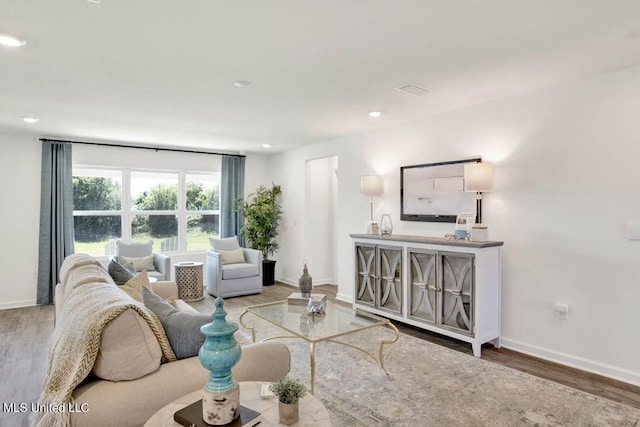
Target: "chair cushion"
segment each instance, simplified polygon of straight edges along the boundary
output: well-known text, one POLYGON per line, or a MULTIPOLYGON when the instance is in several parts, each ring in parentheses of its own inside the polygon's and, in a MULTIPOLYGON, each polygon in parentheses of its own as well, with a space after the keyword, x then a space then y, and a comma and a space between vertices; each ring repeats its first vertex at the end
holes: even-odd
POLYGON ((229 279, 234 279, 250 277, 257 276, 259 273, 259 266, 255 264, 243 263, 238 263, 236 264, 226 264, 222 266, 222 279, 226 280, 229 279))
POLYGON ((126 264, 132 264, 135 268, 137 272, 144 271, 142 270, 151 271, 155 271, 154 260, 154 255, 147 255, 149 256, 140 257, 138 258, 134 257, 118 256, 118 262, 126 264))
POLYGON ((108 271, 111 276, 116 284, 120 286, 132 278, 137 274, 137 270, 133 264, 129 264, 123 263, 113 257, 108 264, 108 271))
POLYGON ((200 328, 204 325, 212 321, 212 315, 179 311, 149 289, 143 287, 142 292, 144 303, 159 319, 162 324, 171 346, 177 358, 182 359, 198 355, 199 350, 205 340, 205 336, 201 333, 200 328))
POLYGON ((228 251, 221 250, 217 252, 222 256, 222 264, 229 264, 246 263, 243 250, 242 248, 237 249, 228 251))
POLYGON ((240 247, 237 236, 232 237, 217 239, 210 238, 210 242, 214 251, 218 252, 221 251, 229 251, 241 248, 240 247))
POLYGON ((126 243, 119 241, 117 243, 117 256, 123 256, 133 258, 139 258, 151 255, 153 251, 153 241, 150 241, 142 243, 126 243))

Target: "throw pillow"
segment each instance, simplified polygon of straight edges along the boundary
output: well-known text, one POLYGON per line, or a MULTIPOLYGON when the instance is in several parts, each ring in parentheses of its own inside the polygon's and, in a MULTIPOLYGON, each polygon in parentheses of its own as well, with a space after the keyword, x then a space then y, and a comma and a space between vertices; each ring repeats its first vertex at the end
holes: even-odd
POLYGON ((222 250, 223 251, 227 251, 234 250, 240 248, 239 242, 238 241, 237 236, 232 236, 234 237, 215 239, 210 237, 210 243, 214 251, 218 252, 222 250))
POLYGON ((146 271, 142 271, 134 277, 119 287, 128 294, 134 299, 139 302, 143 302, 142 291, 143 288, 147 288, 150 287, 148 277, 146 271))
POLYGON ((244 253, 241 247, 239 249, 228 251, 218 251, 222 258, 222 264, 230 264, 245 263, 244 253))
POLYGON ((196 313, 198 314, 178 311, 167 302, 148 288, 142 288, 142 294, 145 306, 151 310, 159 319, 169 340, 171 346, 177 358, 182 359, 198 355, 199 350, 205 340, 205 336, 201 333, 200 328, 206 324, 212 322, 212 315, 196 313))
POLYGON ((118 259, 121 263, 129 264, 133 264, 133 265, 138 272, 145 270, 148 271, 156 271, 154 264, 153 265, 154 259, 154 254, 147 256, 138 258, 134 258, 119 256, 118 259))
POLYGON ((117 285, 121 285, 133 278, 137 274, 137 270, 133 264, 125 264, 121 262, 114 258, 112 258, 108 266, 108 271, 110 275, 114 280, 117 285))
POLYGON ((116 252, 118 256, 123 255, 128 257, 132 257, 136 258, 151 255, 153 251, 153 241, 149 239, 149 241, 141 243, 125 243, 121 241, 117 241, 117 252, 116 252))

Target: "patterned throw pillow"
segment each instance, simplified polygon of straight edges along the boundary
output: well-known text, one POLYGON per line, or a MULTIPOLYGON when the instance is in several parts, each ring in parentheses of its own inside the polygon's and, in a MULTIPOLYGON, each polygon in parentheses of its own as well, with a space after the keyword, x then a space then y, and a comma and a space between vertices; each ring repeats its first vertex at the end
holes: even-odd
POLYGON ((108 270, 109 274, 114 280, 117 285, 121 285, 125 283, 132 278, 138 273, 133 264, 125 264, 121 262, 114 258, 112 258, 108 266, 108 270))
POLYGON ((208 314, 192 313, 182 312, 177 310, 151 290, 147 288, 142 288, 142 294, 145 306, 153 312, 159 319, 169 340, 171 346, 177 358, 182 359, 190 357, 197 356, 200 348, 204 342, 205 336, 201 333, 200 327, 212 321, 212 315, 208 314))
POLYGON ((119 287, 128 294, 134 299, 140 302, 143 302, 142 291, 143 288, 149 288, 149 282, 148 277, 146 271, 142 271, 123 285, 119 287))

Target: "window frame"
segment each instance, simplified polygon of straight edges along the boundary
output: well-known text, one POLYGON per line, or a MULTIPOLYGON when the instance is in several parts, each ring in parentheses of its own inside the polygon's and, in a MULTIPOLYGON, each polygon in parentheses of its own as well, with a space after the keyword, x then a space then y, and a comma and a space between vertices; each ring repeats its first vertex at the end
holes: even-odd
MULTIPOLYGON (((186 205, 187 175, 199 175, 212 176, 218 185, 218 207, 220 206, 221 182, 221 172, 174 169, 162 169, 102 166, 98 165, 72 164, 72 176, 85 176, 76 174, 77 169, 99 171, 104 170, 121 172, 121 210, 73 210, 73 216, 121 216, 121 241, 132 242, 132 221, 135 216, 158 215, 176 215, 178 224, 178 250, 168 253, 180 255, 204 253, 207 249, 188 250, 187 225, 188 216, 201 215, 218 215, 218 224, 220 224, 220 209, 188 210, 186 205), (131 177, 134 172, 173 174, 178 174, 178 208, 174 210, 139 210, 134 208, 131 198, 131 177)), ((94 255, 98 256, 109 256, 107 255, 94 255)))

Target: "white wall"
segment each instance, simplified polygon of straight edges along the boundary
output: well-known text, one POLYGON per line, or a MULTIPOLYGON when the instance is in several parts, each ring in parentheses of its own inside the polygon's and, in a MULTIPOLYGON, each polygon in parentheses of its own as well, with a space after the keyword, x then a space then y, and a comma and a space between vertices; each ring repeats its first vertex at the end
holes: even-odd
MULTIPOLYGON (((5 204, 0 211, 0 229, 3 243, 0 247, 0 269, 3 273, 3 278, 0 282, 0 309, 36 305, 36 282, 35 273, 37 269, 39 234, 40 184, 41 146, 36 135, 3 133, 0 130, 0 175, 3 183, 0 195, 5 204)), ((73 164, 107 166, 183 170, 195 172, 220 170, 220 159, 216 156, 182 153, 93 146, 75 144, 73 148, 73 164)), ((250 193, 257 185, 266 183, 266 159, 262 156, 248 156, 246 161, 245 194, 250 193)), ((189 254, 172 254, 172 261, 177 262, 187 260, 204 261, 204 253, 191 253, 189 254)))
POLYGON ((385 194, 376 200, 375 216, 390 212, 396 234, 441 235, 453 230, 453 225, 399 221, 399 168, 404 165, 453 160, 479 156, 496 164, 494 192, 485 196, 482 221, 489 226, 490 238, 504 241, 503 253, 502 329, 504 346, 640 385, 640 342, 637 338, 637 326, 640 322, 640 241, 627 241, 625 232, 627 221, 640 221, 640 119, 640 68, 630 68, 582 81, 498 101, 279 154, 268 158, 268 172, 273 180, 282 184, 287 223, 282 232, 277 275, 294 278, 299 269, 299 254, 313 252, 313 242, 305 241, 304 187, 305 161, 338 154, 340 161, 340 183, 338 193, 338 213, 339 298, 352 301, 354 257, 349 233, 364 233, 369 214, 367 198, 359 194, 359 176, 378 172, 385 177, 385 194), (565 321, 554 318, 553 303, 569 303, 569 319, 565 321))
POLYGON ((40 145, 35 143, 33 136, 0 132, 0 182, 0 199, 3 205, 0 211, 0 233, 2 244, 0 244, 0 271, 2 275, 0 282, 0 309, 12 307, 30 306, 36 304, 36 278, 38 255, 39 231, 40 185, 41 151, 40 145))

